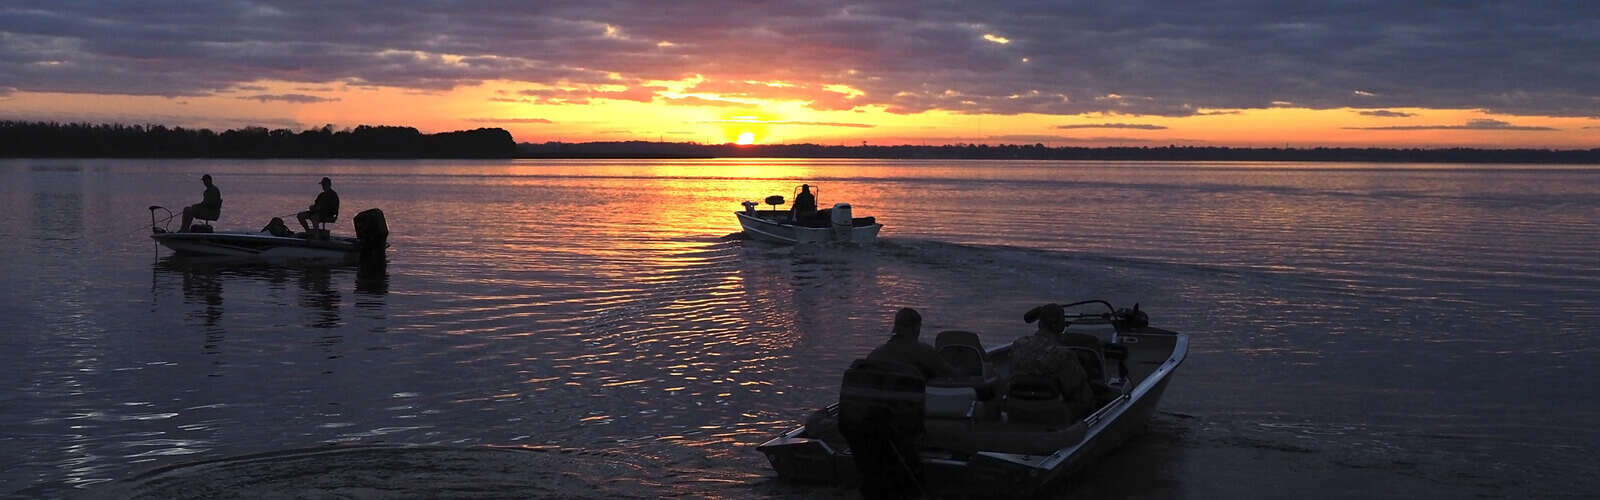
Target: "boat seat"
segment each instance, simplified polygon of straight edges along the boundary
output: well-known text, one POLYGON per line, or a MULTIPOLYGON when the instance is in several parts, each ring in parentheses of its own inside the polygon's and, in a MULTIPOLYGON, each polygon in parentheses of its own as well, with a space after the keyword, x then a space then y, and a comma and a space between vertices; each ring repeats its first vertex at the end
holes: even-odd
POLYGON ((1112 380, 1106 368, 1108 365, 1102 351, 1087 347, 1077 346, 1066 347, 1076 355, 1088 376, 1090 385, 1097 401, 1102 404, 1121 396, 1122 391, 1112 385, 1120 380, 1112 380))
POLYGON ((977 389, 964 383, 953 383, 945 381, 930 381, 925 388, 925 416, 929 419, 972 419, 978 404, 977 389))
POLYGON ((992 371, 990 365, 986 362, 984 352, 972 346, 960 344, 953 344, 938 349, 939 355, 946 363, 960 371, 962 376, 975 379, 983 379, 988 377, 992 371))
POLYGON ((925 412, 924 425, 925 431, 930 437, 939 438, 971 432, 976 427, 981 406, 978 397, 978 390, 964 383, 935 380, 928 383, 925 390, 925 412))
POLYGON ((1007 386, 1001 404, 1002 420, 1009 422, 1035 424, 1062 424, 1075 419, 1074 412, 1067 403, 1054 377, 1030 374, 1013 375, 1007 386))
POLYGON ((323 230, 325 224, 333 223, 337 221, 337 215, 324 219, 326 220, 316 217, 312 217, 310 220, 312 229, 323 230))
POLYGON ((195 217, 188 229, 188 232, 195 233, 213 233, 213 225, 216 219, 208 219, 200 217, 195 217))
POLYGON ((993 378, 993 368, 982 346, 979 337, 972 331, 940 331, 935 338, 935 348, 945 362, 961 371, 964 375, 980 381, 985 381, 993 378))

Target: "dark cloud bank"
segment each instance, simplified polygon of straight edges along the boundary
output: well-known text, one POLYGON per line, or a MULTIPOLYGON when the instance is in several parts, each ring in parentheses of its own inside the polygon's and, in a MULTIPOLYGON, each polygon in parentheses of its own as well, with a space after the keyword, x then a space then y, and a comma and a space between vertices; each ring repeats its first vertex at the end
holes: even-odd
POLYGON ((1600 64, 1593 63, 1600 36, 1600 2, 1563 0, 1535 2, 1358 0, 1285 2, 1276 0, 1109 2, 1100 1, 768 2, 639 1, 559 2, 482 1, 468 2, 167 2, 157 7, 141 2, 12 0, 0 5, 0 90, 178 96, 221 94, 266 101, 313 102, 313 95, 268 95, 240 88, 253 81, 280 80, 314 85, 393 86, 428 92, 499 79, 582 88, 572 93, 530 89, 507 99, 580 104, 590 99, 658 100, 648 82, 704 76, 696 91, 759 98, 799 98, 822 110, 879 105, 901 114, 940 109, 964 113, 1108 114, 1186 116, 1206 111, 1282 106, 1381 110, 1412 107, 1485 110, 1509 114, 1600 117, 1600 64))

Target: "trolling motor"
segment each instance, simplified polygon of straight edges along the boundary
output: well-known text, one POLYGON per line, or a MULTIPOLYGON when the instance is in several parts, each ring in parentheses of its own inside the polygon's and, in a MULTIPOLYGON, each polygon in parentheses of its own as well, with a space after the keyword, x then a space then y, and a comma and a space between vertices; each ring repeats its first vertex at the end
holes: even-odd
POLYGON ((171 211, 161 206, 152 205, 148 207, 151 213, 151 229, 153 234, 162 234, 168 232, 167 230, 156 226, 156 221, 155 210, 161 210, 166 211, 169 215, 162 221, 165 222, 170 221, 174 215, 171 211))
POLYGON ((1134 330, 1147 327, 1149 323, 1149 319, 1147 314, 1139 309, 1139 304, 1137 302, 1131 309, 1127 308, 1118 309, 1113 313, 1114 317, 1115 325, 1119 330, 1134 330))

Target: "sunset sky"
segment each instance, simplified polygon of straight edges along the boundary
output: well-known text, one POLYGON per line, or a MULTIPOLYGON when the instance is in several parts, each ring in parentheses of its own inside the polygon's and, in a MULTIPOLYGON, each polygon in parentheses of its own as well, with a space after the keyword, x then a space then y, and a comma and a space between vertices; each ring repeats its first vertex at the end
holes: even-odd
POLYGON ((1170 144, 1263 147, 1469 147, 1600 148, 1600 2, 1589 0, 1497 1, 1455 0, 852 1, 386 1, 382 2, 7 0, 0 4, 0 120, 151 124, 220 130, 250 126, 299 130, 323 126, 400 125, 430 133, 486 127, 507 128, 519 142, 651 141, 858 144, 1034 144, 1057 146, 1162 146, 1170 144))

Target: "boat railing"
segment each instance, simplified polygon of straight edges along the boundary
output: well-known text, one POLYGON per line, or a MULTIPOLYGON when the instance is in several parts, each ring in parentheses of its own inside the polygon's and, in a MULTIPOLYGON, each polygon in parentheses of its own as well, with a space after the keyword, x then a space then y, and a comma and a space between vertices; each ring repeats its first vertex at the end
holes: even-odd
POLYGON ((1131 395, 1127 393, 1123 394, 1113 399, 1101 406, 1094 412, 1083 420, 1089 427, 1094 427, 1102 420, 1117 410, 1124 404, 1131 399, 1131 395))

